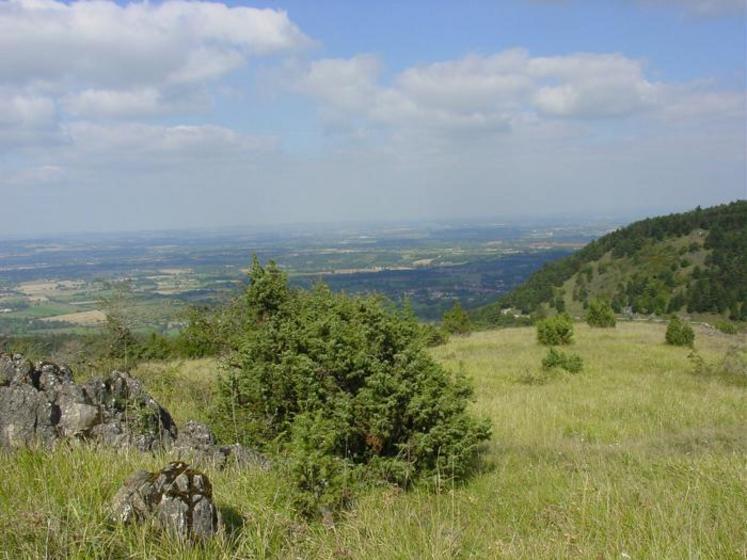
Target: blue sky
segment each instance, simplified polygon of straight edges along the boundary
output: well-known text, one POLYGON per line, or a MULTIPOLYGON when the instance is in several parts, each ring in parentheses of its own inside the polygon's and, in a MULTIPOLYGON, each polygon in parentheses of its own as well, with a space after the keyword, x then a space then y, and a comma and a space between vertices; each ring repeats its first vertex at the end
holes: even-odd
POLYGON ((375 221, 569 215, 644 215, 745 198, 745 17, 743 0, 514 0, 486 2, 201 2, 127 3, 0 0, 0 119, 0 193, 8 210, 0 224, 0 235, 69 231, 143 229, 347 221, 375 221))

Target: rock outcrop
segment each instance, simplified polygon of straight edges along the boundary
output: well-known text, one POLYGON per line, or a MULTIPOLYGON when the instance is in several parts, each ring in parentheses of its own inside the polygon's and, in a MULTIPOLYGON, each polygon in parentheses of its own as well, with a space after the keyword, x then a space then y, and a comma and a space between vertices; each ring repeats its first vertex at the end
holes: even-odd
POLYGON ((170 532, 183 539, 203 539, 215 535, 221 528, 222 524, 219 512, 212 499, 212 487, 206 475, 191 469, 185 462, 172 462, 158 472, 137 471, 124 484, 112 500, 110 511, 112 519, 116 522, 128 524, 153 519, 159 528, 170 532))
POLYGON ((147 393, 141 382, 124 372, 114 371, 108 377, 94 379, 77 385, 69 368, 49 362, 33 364, 18 354, 12 355, 0 353, 0 448, 10 449, 36 445, 51 448, 58 440, 74 438, 113 448, 135 448, 142 451, 169 451, 175 458, 221 469, 227 466, 269 468, 270 462, 262 455, 237 444, 221 446, 207 426, 190 420, 179 431, 169 412, 147 393))
POLYGON ((193 463, 204 466, 213 466, 219 469, 232 465, 240 468, 253 467, 268 470, 271 466, 270 461, 262 454, 244 447, 239 444, 227 445, 219 445, 214 435, 206 425, 190 420, 179 431, 173 450, 179 459, 187 460, 193 463))
POLYGON ((126 373, 116 371, 106 378, 95 379, 80 385, 73 381, 72 372, 66 367, 47 362, 32 364, 20 355, 0 354, 0 447, 14 448, 36 444, 49 448, 61 438, 77 438, 95 441, 108 446, 132 446, 144 452, 171 447, 177 436, 177 428, 169 413, 144 390, 141 383, 126 373))

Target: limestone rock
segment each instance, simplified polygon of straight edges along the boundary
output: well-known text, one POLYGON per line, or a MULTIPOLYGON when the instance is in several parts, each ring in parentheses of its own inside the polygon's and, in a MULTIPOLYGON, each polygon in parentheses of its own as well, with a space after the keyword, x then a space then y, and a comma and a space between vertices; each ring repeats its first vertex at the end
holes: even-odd
POLYGON ((142 383, 125 372, 114 371, 109 377, 93 379, 82 386, 82 391, 92 405, 97 407, 101 415, 100 420, 91 430, 94 439, 107 446, 131 445, 142 451, 151 451, 170 447, 176 439, 177 427, 167 410, 160 406, 145 390, 142 383))
POLYGON ((206 475, 192 469, 184 462, 172 462, 160 471, 153 473, 138 470, 128 479, 114 497, 111 504, 111 516, 114 521, 122 523, 142 522, 152 518, 160 528, 171 532, 183 539, 191 538, 200 539, 210 537, 217 533, 222 525, 221 519, 212 497, 212 487, 206 475))
POLYGON ((0 353, 0 447, 9 449, 37 444, 49 448, 62 438, 77 438, 113 448, 132 447, 142 451, 172 451, 177 460, 185 459, 200 465, 221 469, 227 466, 269 468, 270 461, 259 453, 236 444, 221 446, 207 426, 191 420, 179 431, 168 411, 147 393, 142 383, 125 372, 115 371, 108 376, 94 379, 82 384, 75 384, 71 371, 67 367, 48 362, 31 363, 18 354, 12 355, 0 353))
POLYGON ((36 390, 33 386, 23 384, 0 389, 0 446, 10 449, 29 446, 38 443, 42 445, 51 445, 56 437, 55 425, 59 417, 59 411, 53 404, 49 402, 44 394, 36 390))
POLYGON ((173 450, 174 454, 180 459, 184 459, 203 466, 211 466, 221 470, 230 465, 240 468, 253 467, 268 470, 271 466, 270 460, 260 453, 238 444, 220 446, 211 430, 205 425, 190 419, 179 432, 173 450))
POLYGON ((74 383, 72 373, 67 367, 48 362, 32 364, 19 355, 0 354, 0 447, 9 448, 39 444, 46 447, 52 446, 60 438, 76 437, 95 441, 110 446, 130 445, 144 451, 168 448, 176 440, 177 428, 171 417, 144 389, 141 383, 124 372, 114 372, 107 378, 93 380, 80 386, 74 383))

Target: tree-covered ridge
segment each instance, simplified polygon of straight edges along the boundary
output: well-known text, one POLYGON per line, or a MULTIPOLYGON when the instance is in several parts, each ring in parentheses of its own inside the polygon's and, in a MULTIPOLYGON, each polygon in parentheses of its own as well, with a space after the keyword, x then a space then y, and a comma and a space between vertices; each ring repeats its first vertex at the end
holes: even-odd
POLYGON ((641 220, 597 239, 573 255, 545 265, 518 288, 491 305, 477 311, 476 318, 484 323, 496 323, 502 309, 513 308, 530 314, 543 306, 556 308, 561 311, 574 302, 585 307, 592 298, 601 296, 610 300, 618 312, 628 307, 636 312, 659 314, 684 310, 701 313, 723 313, 734 319, 747 320, 747 201, 742 200, 709 208, 641 220))

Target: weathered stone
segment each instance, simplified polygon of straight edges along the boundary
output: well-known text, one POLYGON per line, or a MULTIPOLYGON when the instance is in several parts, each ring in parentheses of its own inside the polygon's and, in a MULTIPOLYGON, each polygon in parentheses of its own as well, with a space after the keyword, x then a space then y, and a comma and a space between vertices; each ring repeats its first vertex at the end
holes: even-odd
POLYGON ((58 410, 44 395, 29 385, 23 384, 0 388, 0 445, 7 448, 16 448, 36 444, 51 445, 56 437, 55 425, 59 417, 58 410))
POLYGON ((131 476, 113 498, 111 505, 111 518, 120 523, 140 522, 153 517, 161 528, 171 532, 181 538, 206 538, 215 534, 222 525, 219 513, 212 499, 212 488, 206 476, 189 468, 187 464, 182 462, 173 462, 160 471, 153 473, 138 471, 131 476))
POLYGON ((15 364, 13 361, 11 356, 6 354, 0 354, 0 387, 9 385, 14 378, 16 374, 15 364))
POLYGON ((177 436, 177 428, 169 413, 148 394, 140 382, 125 372, 114 371, 108 378, 91 380, 82 386, 82 390, 93 405, 98 406, 101 414, 100 423, 92 430, 99 440, 106 445, 131 445, 142 451, 150 451, 171 447, 177 436))
POLYGON ((158 521, 161 527, 174 533, 183 538, 189 536, 190 526, 190 508, 191 504, 185 503, 185 501, 164 494, 157 509, 158 521))
POLYGON ((0 446, 8 448, 30 445, 34 443, 50 446, 59 438, 76 437, 93 440, 108 446, 133 446, 144 451, 169 448, 176 439, 177 429, 171 417, 144 389, 141 383, 124 372, 114 372, 107 378, 94 380, 82 385, 75 384, 69 368, 48 362, 39 362, 34 366, 20 355, 0 354, 0 446))
POLYGON ((179 431, 177 442, 178 444, 193 448, 208 447, 216 445, 216 440, 214 435, 207 426, 193 420, 189 420, 179 431))
POLYGON ((80 385, 74 383, 72 373, 67 367, 48 362, 38 362, 35 366, 18 354, 12 356, 0 353, 0 448, 13 448, 38 444, 49 447, 61 438, 77 438, 116 448, 133 447, 142 451, 173 450, 174 457, 205 466, 221 469, 227 466, 269 468, 271 463, 261 454, 238 445, 220 446, 208 426, 190 420, 180 432, 168 412, 146 392, 141 382, 124 372, 114 371, 106 378, 97 378, 80 385))
POLYGON ((244 468, 251 467, 263 470, 269 470, 272 466, 272 462, 263 454, 255 450, 243 446, 239 444, 226 445, 219 448, 220 453, 226 458, 222 466, 234 465, 239 468, 244 468))
POLYGON ((191 419, 179 432, 173 450, 174 455, 180 459, 188 460, 195 464, 222 469, 230 465, 240 468, 253 467, 265 470, 270 468, 271 464, 269 460, 259 452, 248 449, 238 444, 219 446, 215 437, 208 427, 191 419))
POLYGON ((56 400, 60 413, 59 429, 61 437, 85 436, 100 420, 100 412, 98 407, 90 403, 82 389, 71 382, 58 388, 56 400))
POLYGON ((149 514, 153 504, 147 503, 154 495, 154 474, 141 470, 136 472, 128 478, 114 497, 111 504, 111 515, 114 521, 126 524, 135 521, 142 521, 149 514))
POLYGON ((192 531, 194 535, 201 537, 207 537, 212 535, 216 530, 216 510, 214 504, 209 500, 204 498, 204 496, 194 495, 192 499, 196 498, 192 511, 192 531))

